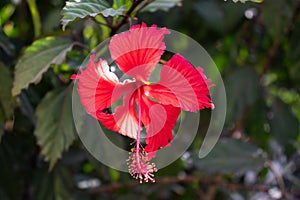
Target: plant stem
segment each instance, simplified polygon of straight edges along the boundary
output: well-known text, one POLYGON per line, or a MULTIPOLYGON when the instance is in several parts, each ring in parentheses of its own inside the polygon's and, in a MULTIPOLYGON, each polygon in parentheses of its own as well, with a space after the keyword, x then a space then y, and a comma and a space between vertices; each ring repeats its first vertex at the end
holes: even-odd
POLYGON ((124 25, 128 22, 128 19, 135 9, 143 0, 135 0, 130 8, 124 16, 120 23, 119 23, 116 25, 111 27, 111 31, 110 36, 112 36, 124 25))
POLYGON ((36 1, 37 0, 27 0, 27 1, 32 17, 34 29, 34 34, 36 39, 41 33, 41 22, 39 13, 37 8, 36 1))

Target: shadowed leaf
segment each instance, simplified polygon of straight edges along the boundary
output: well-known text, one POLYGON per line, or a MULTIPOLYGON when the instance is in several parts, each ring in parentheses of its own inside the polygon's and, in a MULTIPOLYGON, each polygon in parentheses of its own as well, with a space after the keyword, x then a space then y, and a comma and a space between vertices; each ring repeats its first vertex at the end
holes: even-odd
POLYGON ((45 156, 45 160, 50 161, 50 170, 61 156, 63 151, 67 150, 72 143, 75 138, 75 128, 72 115, 72 105, 71 92, 72 90, 68 88, 62 91, 60 90, 55 90, 48 93, 46 95, 42 101, 38 106, 36 110, 37 121, 37 125, 36 129, 34 133, 37 138, 38 143, 41 147, 41 153, 45 156))
POLYGON ((240 175, 250 170, 258 170, 262 168, 265 160, 262 150, 255 146, 251 144, 232 139, 222 138, 217 144, 214 148, 205 158, 201 159, 197 159, 196 166, 199 170, 203 170, 203 171, 211 173, 230 174, 240 175))
POLYGON ((144 8, 143 7, 142 11, 147 11, 154 12, 158 10, 168 11, 171 8, 177 5, 180 5, 181 0, 154 0, 153 2, 148 5, 144 8))
POLYGON ((118 16, 123 14, 124 8, 122 7, 116 10, 112 8, 111 7, 105 0, 83 0, 79 1, 73 0, 69 0, 71 1, 67 1, 65 6, 62 11, 62 15, 63 17, 61 21, 62 25, 62 29, 65 30, 65 28, 69 23, 73 21, 77 18, 84 18, 88 16, 94 17, 100 14, 101 14, 105 17, 112 16, 118 16))

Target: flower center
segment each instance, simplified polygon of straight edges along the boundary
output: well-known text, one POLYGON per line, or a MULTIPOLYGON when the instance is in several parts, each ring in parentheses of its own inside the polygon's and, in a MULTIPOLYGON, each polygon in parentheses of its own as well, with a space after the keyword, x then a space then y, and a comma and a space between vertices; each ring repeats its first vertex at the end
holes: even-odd
POLYGON ((140 183, 144 182, 143 181, 147 182, 151 181, 153 184, 155 181, 153 172, 157 172, 157 170, 154 163, 150 163, 147 157, 147 153, 142 149, 140 147, 138 148, 134 147, 136 148, 132 148, 130 153, 129 154, 129 158, 127 159, 127 163, 129 171, 129 172, 131 175, 133 177, 140 180, 140 183), (137 149, 139 149, 139 153, 137 153, 137 149))

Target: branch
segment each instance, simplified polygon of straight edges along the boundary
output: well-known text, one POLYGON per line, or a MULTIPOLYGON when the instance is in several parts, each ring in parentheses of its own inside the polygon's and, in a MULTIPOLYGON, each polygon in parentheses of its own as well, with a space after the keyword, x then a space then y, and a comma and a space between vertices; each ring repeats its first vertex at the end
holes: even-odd
POLYGON ((155 0, 147 0, 144 4, 137 9, 137 12, 141 11, 141 10, 154 1, 155 0))
POLYGON ((135 0, 130 8, 123 17, 123 19, 116 25, 111 27, 111 31, 110 35, 112 36, 112 35, 116 34, 117 31, 124 25, 128 22, 128 18, 130 18, 130 16, 132 13, 143 0, 135 0))
POLYGON ((268 160, 267 162, 266 160, 265 166, 269 168, 273 173, 280 189, 282 193, 285 193, 285 189, 283 177, 282 176, 275 167, 272 162, 268 160))
MULTIPOLYGON (((166 177, 158 178, 156 184, 165 184, 180 183, 184 183, 188 184, 198 182, 202 184, 203 185, 215 185, 219 187, 224 187, 230 190, 242 190, 255 191, 268 192, 270 188, 269 186, 263 185, 245 185, 238 183, 231 183, 218 179, 213 179, 209 177, 203 177, 187 176, 183 178, 177 177, 166 177)), ((97 195, 104 192, 113 192, 116 190, 123 188, 132 188, 137 186, 141 184, 137 181, 131 181, 128 183, 123 183, 117 182, 105 185, 94 189, 89 192, 92 195, 97 195)))

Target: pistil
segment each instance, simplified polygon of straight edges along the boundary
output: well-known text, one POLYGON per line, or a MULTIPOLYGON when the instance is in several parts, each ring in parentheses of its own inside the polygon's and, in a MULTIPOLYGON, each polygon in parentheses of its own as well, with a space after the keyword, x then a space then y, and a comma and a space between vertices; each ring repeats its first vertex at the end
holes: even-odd
POLYGON ((150 162, 147 157, 147 154, 143 148, 140 142, 140 137, 142 125, 141 119, 142 115, 141 102, 141 90, 140 86, 137 90, 138 98, 138 128, 136 140, 136 145, 133 149, 132 147, 130 154, 129 152, 129 157, 127 160, 127 164, 129 169, 129 173, 135 178, 140 180, 140 183, 144 182, 143 181, 147 182, 152 181, 150 182, 155 182, 153 173, 157 171, 157 170, 154 163, 150 163, 150 162))

